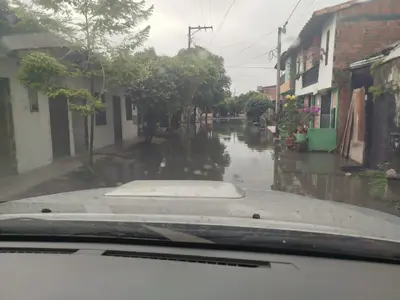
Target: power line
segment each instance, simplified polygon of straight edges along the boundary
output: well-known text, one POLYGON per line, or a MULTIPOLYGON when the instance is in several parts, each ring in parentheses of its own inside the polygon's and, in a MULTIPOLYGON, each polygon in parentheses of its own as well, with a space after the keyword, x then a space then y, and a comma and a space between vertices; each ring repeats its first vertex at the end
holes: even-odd
POLYGON ((303 14, 294 24, 294 25, 298 25, 299 24, 303 21, 304 17, 306 17, 313 9, 314 3, 315 5, 316 0, 312 0, 311 4, 310 2, 309 8, 306 13, 303 14))
POLYGON ((202 21, 205 22, 205 16, 204 12, 203 1, 201 0, 199 0, 200 8, 201 9, 202 21))
POLYGON ((256 59, 266 55, 269 55, 269 59, 272 60, 271 58, 274 58, 275 56, 276 49, 274 48, 272 49, 271 49, 268 51, 254 57, 252 58, 255 59, 256 59))
POLYGON ((266 69, 275 70, 275 68, 274 67, 270 67, 254 66, 226 66, 226 68, 233 69, 266 69))
POLYGON ((233 0, 229 7, 228 8, 223 18, 223 19, 219 25, 208 46, 210 46, 221 29, 224 24, 227 17, 236 1, 237 0, 233 0))
MULTIPOLYGON (((269 59, 270 61, 274 58, 276 57, 276 53, 275 55, 276 49, 272 49, 268 51, 254 57, 252 58, 255 59, 256 59, 266 55, 269 55, 269 59)), ((298 0, 298 1, 293 9, 290 14, 287 20, 284 25, 284 27, 286 26, 292 17, 294 13, 298 7, 302 0, 298 0)), ((315 0, 313 0, 312 4, 314 4, 315 0)))
POLYGON ((303 0, 298 0, 298 1, 293 9, 284 25, 285 26, 287 25, 294 13, 301 2, 303 0))
POLYGON ((241 52, 247 50, 247 49, 252 47, 256 44, 260 42, 261 40, 265 39, 265 38, 275 32, 273 31, 271 32, 270 32, 261 36, 254 41, 252 38, 252 40, 240 41, 226 45, 221 46, 220 48, 229 48, 238 45, 246 44, 250 42, 251 44, 250 46, 246 46, 246 48, 241 50, 241 52))
POLYGON ((262 37, 255 41, 253 43, 239 51, 237 54, 241 53, 251 48, 260 42, 267 37, 274 33, 274 31, 272 31, 268 33, 262 36, 262 37))

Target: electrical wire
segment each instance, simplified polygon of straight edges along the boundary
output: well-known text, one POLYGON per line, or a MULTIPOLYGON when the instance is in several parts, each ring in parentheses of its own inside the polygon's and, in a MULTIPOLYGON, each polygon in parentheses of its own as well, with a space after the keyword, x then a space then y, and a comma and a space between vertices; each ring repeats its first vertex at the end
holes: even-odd
POLYGON ((284 25, 285 26, 287 25, 294 13, 298 7, 302 0, 298 0, 298 1, 290 14, 284 25))
POLYGON ((267 37, 274 33, 274 31, 272 31, 268 33, 262 36, 262 37, 255 41, 253 43, 239 51, 237 54, 239 54, 246 51, 254 46, 263 40, 267 37))
POLYGON ((204 1, 200 0, 199 1, 201 12, 202 20, 205 25, 205 18, 204 9, 203 2, 204 1))
POLYGON ((295 25, 299 25, 309 13, 313 10, 313 6, 315 5, 316 0, 312 0, 312 1, 309 6, 309 9, 294 23, 293 22, 293 26, 295 25))
POLYGON ((274 67, 270 67, 256 66, 226 66, 226 68, 233 69, 274 69, 272 70, 276 69, 274 67))
MULTIPOLYGON (((268 55, 269 62, 270 61, 271 61, 278 56, 276 54, 276 49, 272 49, 268 51, 254 57, 252 58, 255 59, 262 57, 266 55, 268 55)), ((292 17, 294 13, 298 7, 302 0, 298 0, 295 6, 291 12, 287 20, 284 25, 285 26, 286 26, 292 17)), ((313 0, 312 5, 314 4, 315 0, 313 0)), ((304 16, 303 14, 302 19, 304 16)), ((273 33, 272 31, 271 34, 273 33)))
POLYGON ((227 17, 229 14, 232 8, 236 1, 237 0, 233 0, 227 10, 221 22, 217 28, 217 29, 210 42, 208 46, 210 46, 219 32, 223 26, 227 17))

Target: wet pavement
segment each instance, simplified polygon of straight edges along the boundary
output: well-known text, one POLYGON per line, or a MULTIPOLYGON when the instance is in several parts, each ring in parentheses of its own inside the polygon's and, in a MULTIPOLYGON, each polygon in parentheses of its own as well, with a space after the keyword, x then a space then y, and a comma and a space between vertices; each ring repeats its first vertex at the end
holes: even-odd
POLYGON ((247 124, 245 120, 226 120, 206 125, 197 125, 185 130, 180 134, 170 134, 163 138, 156 138, 151 145, 140 144, 122 155, 110 156, 96 162, 92 169, 83 168, 37 186, 14 198, 14 199, 68 191, 118 185, 133 180, 214 180, 231 182, 241 187, 263 190, 273 189, 321 199, 347 203, 379 210, 400 216, 400 182, 386 180, 382 173, 376 172, 363 177, 358 174, 346 174, 340 170, 340 165, 349 164, 337 155, 325 153, 299 153, 286 150, 274 144, 271 132, 247 124))

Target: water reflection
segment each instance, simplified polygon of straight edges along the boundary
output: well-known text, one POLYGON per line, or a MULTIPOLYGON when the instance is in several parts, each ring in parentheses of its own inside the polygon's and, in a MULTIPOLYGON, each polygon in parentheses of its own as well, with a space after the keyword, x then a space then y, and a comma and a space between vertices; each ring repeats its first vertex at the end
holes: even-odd
POLYGON ((274 144, 272 134, 241 120, 234 120, 182 128, 182 133, 163 138, 150 145, 141 144, 122 156, 109 157, 97 161, 92 170, 83 169, 58 179, 47 182, 30 190, 18 198, 83 189, 117 185, 134 180, 210 180, 231 182, 241 187, 265 190, 277 190, 321 199, 347 203, 371 208, 394 214, 400 215, 400 188, 398 182, 388 182, 384 177, 368 178, 360 178, 356 176, 346 176, 339 168, 345 162, 338 156, 326 153, 299 153, 285 150, 274 144))
POLYGON ((180 137, 172 138, 167 140, 160 145, 144 145, 139 151, 139 163, 137 175, 135 179, 168 180, 212 180, 217 181, 223 180, 224 169, 230 165, 230 156, 226 150, 226 146, 222 143, 218 135, 213 132, 211 127, 205 126, 196 134, 186 134, 180 137))

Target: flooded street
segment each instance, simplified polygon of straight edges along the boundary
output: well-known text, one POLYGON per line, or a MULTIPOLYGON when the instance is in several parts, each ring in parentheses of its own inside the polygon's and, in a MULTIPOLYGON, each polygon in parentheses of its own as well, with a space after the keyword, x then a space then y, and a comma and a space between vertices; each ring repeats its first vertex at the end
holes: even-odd
POLYGON ((26 192, 18 198, 68 191, 118 185, 133 180, 210 180, 231 182, 240 187, 262 190, 276 190, 328 200, 362 206, 394 214, 400 215, 400 189, 397 182, 389 182, 381 176, 362 177, 356 174, 346 174, 340 170, 340 166, 347 163, 337 155, 325 153, 300 153, 289 151, 274 145, 271 133, 248 124, 243 120, 233 120, 193 126, 180 134, 170 134, 166 137, 156 137, 151 145, 141 144, 120 156, 111 156, 97 161, 92 172, 82 169, 60 178, 49 181, 26 192))

